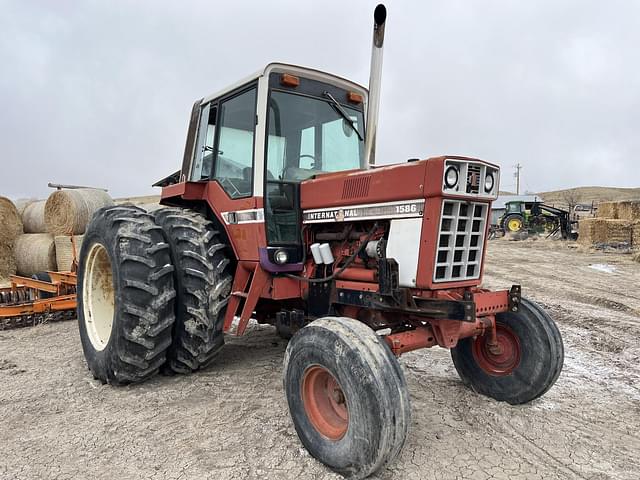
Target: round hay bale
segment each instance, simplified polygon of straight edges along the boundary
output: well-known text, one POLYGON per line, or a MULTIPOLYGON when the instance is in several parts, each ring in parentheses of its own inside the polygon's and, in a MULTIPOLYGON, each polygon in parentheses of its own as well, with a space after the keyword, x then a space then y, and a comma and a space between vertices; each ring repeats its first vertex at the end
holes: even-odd
POLYGON ((45 220, 48 233, 56 235, 75 235, 84 233, 89 222, 96 211, 102 207, 114 205, 113 201, 107 193, 101 190, 91 189, 71 189, 69 190, 60 190, 56 191, 50 195, 46 203, 45 212, 45 220))
POLYGON ((13 244, 0 243, 0 282, 7 281, 9 276, 16 274, 16 264, 13 244))
POLYGON ((56 271, 55 245, 53 236, 49 234, 24 234, 17 237, 15 244, 15 257, 17 270, 18 274, 25 276, 30 276, 38 272, 50 270, 56 271))
POLYGON ((12 201, 5 197, 0 197, 0 243, 12 245, 18 235, 23 234, 23 224, 17 209, 12 201))
POLYGON ((38 201, 38 199, 34 198, 21 198, 19 199, 18 199, 14 202, 19 213, 21 217, 22 216, 26 207, 33 203, 38 201))
POLYGON ((24 225, 24 233, 46 233, 46 225, 44 219, 46 200, 40 200, 28 204, 24 209, 22 215, 22 221, 24 225))
MULTIPOLYGON (((73 244, 71 240, 72 236, 55 236, 54 243, 55 241, 55 249, 57 266, 57 270, 63 272, 70 271, 73 262, 74 256, 73 244)), ((79 235, 73 237, 75 244, 76 259, 78 258, 82 242, 83 236, 79 235)))

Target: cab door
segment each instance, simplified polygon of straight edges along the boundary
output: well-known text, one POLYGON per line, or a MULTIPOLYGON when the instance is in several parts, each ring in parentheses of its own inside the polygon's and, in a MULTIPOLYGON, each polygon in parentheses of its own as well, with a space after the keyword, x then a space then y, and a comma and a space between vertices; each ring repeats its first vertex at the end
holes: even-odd
POLYGON ((192 167, 189 177, 190 181, 203 183, 204 189, 203 195, 211 209, 223 224, 238 260, 258 261, 259 257, 259 246, 264 243, 264 217, 261 198, 257 198, 254 193, 253 174, 255 167, 255 157, 257 83, 254 82, 229 94, 201 105, 199 123, 193 155, 192 167))
POLYGON ((218 182, 224 190, 230 199, 237 199, 251 197, 253 192, 254 148, 256 121, 256 109, 257 87, 254 85, 229 97, 221 99, 218 103, 217 114, 216 141, 212 151, 213 164, 210 173, 210 179, 218 182))

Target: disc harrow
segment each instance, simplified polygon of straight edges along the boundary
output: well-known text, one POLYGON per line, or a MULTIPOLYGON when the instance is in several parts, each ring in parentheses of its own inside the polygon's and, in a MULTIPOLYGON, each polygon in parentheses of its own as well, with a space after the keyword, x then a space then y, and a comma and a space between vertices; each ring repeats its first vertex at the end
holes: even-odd
POLYGON ((47 272, 51 280, 46 281, 17 276, 11 276, 11 286, 0 289, 0 330, 13 329, 75 318, 75 312, 77 303, 76 292, 76 286, 77 278, 74 272, 47 272))

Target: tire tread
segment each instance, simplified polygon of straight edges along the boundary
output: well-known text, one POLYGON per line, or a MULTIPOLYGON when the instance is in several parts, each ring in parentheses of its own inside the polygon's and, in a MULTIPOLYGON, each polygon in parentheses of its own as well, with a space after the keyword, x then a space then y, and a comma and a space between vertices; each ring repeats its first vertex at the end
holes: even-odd
MULTIPOLYGON (((165 242, 152 217, 141 208, 125 206, 103 207, 96 212, 87 228, 80 256, 80 264, 85 260, 89 247, 96 242, 102 243, 109 253, 115 277, 116 298, 114 324, 109 342, 105 348, 106 361, 98 361, 85 330, 81 326, 80 331, 86 358, 94 377, 108 383, 117 385, 142 382, 155 374, 166 359, 165 355, 171 340, 171 330, 174 322, 173 301, 175 295, 172 276, 166 274, 173 270, 167 250, 155 247, 165 242)), ((82 281, 79 277, 77 297, 82 298, 82 281)), ((83 322, 84 314, 79 304, 78 321, 83 322)), ((81 271, 80 278, 86 273, 81 271)))
POLYGON ((212 247, 221 244, 225 247, 210 221, 195 211, 167 206, 154 212, 155 223, 163 230, 175 268, 173 274, 176 286, 177 299, 176 306, 176 321, 173 332, 173 342, 168 352, 167 368, 174 373, 190 373, 208 365, 224 344, 224 338, 222 330, 226 303, 230 294, 232 276, 229 268, 215 269, 222 262, 226 262, 225 267, 231 264, 226 249, 218 249, 212 252, 212 247), (230 286, 224 289, 218 288, 221 284, 230 286))

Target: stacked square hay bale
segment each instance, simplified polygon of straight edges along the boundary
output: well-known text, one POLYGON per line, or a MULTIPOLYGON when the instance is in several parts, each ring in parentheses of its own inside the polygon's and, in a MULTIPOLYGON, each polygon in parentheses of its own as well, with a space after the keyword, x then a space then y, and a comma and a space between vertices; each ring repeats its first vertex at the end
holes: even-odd
POLYGON ((618 202, 601 202, 598 207, 596 214, 596 218, 611 219, 618 219, 618 202))
POLYGON ((83 237, 83 235, 68 236, 64 235, 57 235, 54 237, 57 268, 57 270, 63 272, 71 271, 74 258, 78 259, 83 237))
POLYGON ((640 221, 638 221, 633 223, 632 228, 632 243, 633 247, 640 250, 640 221))
POLYGON ((608 244, 625 242, 631 244, 632 230, 630 222, 624 220, 601 218, 587 218, 579 221, 579 235, 578 239, 580 243, 591 245, 601 243, 608 244))
POLYGON ((579 222, 579 242, 588 245, 592 246, 596 244, 626 244, 640 248, 640 201, 623 201, 619 202, 603 202, 598 205, 597 217, 584 219, 579 222))
POLYGON ((635 249, 640 249, 640 201, 622 201, 618 202, 617 209, 618 219, 629 222, 630 226, 631 236, 630 242, 635 249))

